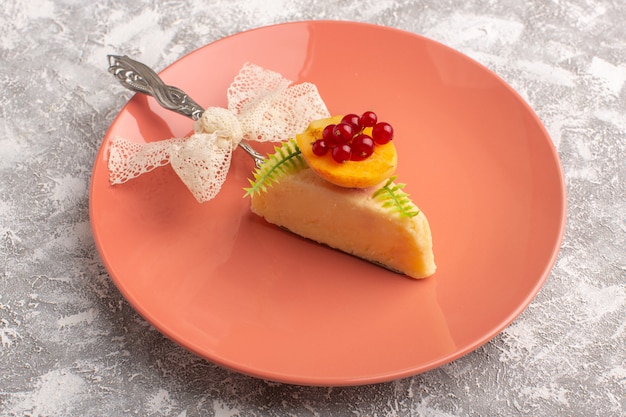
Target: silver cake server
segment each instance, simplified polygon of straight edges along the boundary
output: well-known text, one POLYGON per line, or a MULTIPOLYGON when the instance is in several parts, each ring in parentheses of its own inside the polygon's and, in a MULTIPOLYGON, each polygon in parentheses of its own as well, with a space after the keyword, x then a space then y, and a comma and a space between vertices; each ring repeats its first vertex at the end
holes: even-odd
MULTIPOLYGON (((159 105, 167 109, 183 115, 195 120, 199 120, 205 110, 198 104, 186 93, 177 87, 166 85, 156 72, 144 64, 132 59, 127 56, 108 55, 109 64, 108 71, 126 88, 132 91, 142 93, 154 97, 159 105)), ((253 158, 256 168, 265 160, 264 156, 251 147, 244 139, 238 145, 253 158)))

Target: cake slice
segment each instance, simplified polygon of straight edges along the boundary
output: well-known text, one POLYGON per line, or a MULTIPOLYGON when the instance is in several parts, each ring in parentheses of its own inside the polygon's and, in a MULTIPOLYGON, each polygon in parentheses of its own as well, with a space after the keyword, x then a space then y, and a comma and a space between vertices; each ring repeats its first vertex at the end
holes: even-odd
MULTIPOLYGON (((333 129, 349 116, 336 117, 312 122, 306 131, 276 148, 263 165, 255 171, 251 186, 247 191, 251 198, 251 211, 269 222, 301 236, 414 278, 424 278, 433 274, 436 268, 432 248, 432 236, 427 218, 402 190, 403 184, 396 184, 392 175, 397 162, 395 147, 390 140, 375 144, 371 150, 367 144, 361 153, 356 137, 363 134, 371 138, 376 136, 372 131, 375 126, 358 126, 346 135, 350 149, 344 147, 344 153, 338 157, 332 152, 344 142, 340 139, 323 151, 315 148, 324 137, 329 138, 329 126, 333 129)), ((334 142, 337 137, 332 137, 329 141, 334 142)))

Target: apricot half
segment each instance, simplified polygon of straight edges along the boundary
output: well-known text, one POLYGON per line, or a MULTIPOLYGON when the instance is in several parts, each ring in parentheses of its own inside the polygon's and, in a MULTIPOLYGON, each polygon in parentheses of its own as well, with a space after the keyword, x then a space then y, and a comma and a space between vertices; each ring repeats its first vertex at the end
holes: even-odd
MULTIPOLYGON (((397 164, 397 154, 395 146, 392 141, 382 145, 376 145, 373 154, 367 158, 359 161, 350 160, 340 163, 334 160, 330 152, 320 156, 316 155, 312 149, 313 143, 322 137, 322 133, 325 127, 330 124, 338 124, 343 116, 339 115, 311 122, 306 130, 296 136, 296 141, 304 158, 311 169, 323 178, 332 183, 339 186, 353 188, 364 188, 376 185, 391 177, 395 171, 397 164)), ((371 128, 366 128, 364 133, 371 133, 371 128)))

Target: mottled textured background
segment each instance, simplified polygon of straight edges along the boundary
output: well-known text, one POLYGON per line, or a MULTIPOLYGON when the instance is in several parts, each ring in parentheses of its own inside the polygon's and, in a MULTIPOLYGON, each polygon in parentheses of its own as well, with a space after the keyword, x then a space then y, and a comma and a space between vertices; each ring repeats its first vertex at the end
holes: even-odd
POLYGON ((625 266, 626 4, 620 0, 345 0, 330 2, 263 0, 81 1, 63 0, 16 0, 3 3, 0 13, 0 333, 0 416, 375 416, 623 416, 626 408, 625 266), (556 266, 533 304, 505 331, 478 350, 450 364, 418 376, 376 385, 338 388, 311 388, 270 383, 224 370, 185 351, 151 328, 126 302, 109 279, 95 248, 88 217, 88 189, 94 158, 108 126, 131 94, 120 89, 106 72, 106 53, 125 53, 160 69, 200 46, 236 32, 275 23, 308 19, 345 19, 387 25, 430 37, 465 53, 495 71, 525 97, 544 122, 560 154, 568 186, 569 213, 566 234, 556 266))

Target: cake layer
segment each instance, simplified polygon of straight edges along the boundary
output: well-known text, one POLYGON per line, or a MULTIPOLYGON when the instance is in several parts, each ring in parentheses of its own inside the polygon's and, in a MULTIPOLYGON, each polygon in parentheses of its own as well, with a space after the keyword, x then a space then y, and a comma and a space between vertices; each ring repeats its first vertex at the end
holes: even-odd
POLYGON ((283 227, 296 234, 405 274, 413 278, 423 278, 433 274, 436 268, 432 248, 432 239, 429 224, 422 212, 413 217, 403 216, 384 207, 372 197, 377 187, 359 189, 340 187, 329 183, 307 168, 286 176, 263 192, 252 194, 251 210, 270 223, 283 227))

